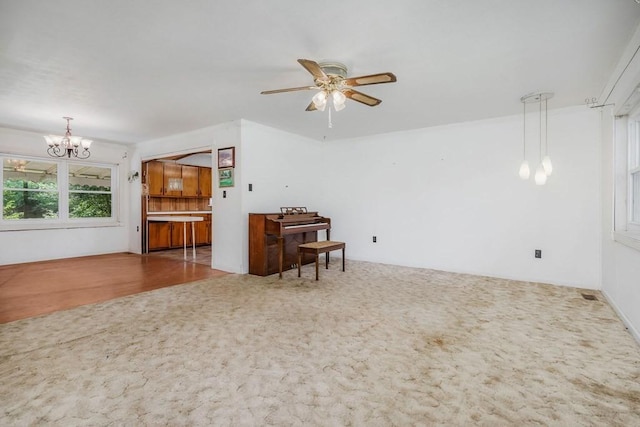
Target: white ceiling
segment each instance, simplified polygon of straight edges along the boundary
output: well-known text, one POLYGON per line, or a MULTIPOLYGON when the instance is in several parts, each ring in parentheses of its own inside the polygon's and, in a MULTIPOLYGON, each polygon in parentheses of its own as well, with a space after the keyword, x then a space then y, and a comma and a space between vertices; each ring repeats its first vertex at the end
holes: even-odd
POLYGON ((633 0, 397 0, 393 1, 211 0, 0 0, 0 126, 62 134, 65 123, 61 116, 74 116, 73 133, 98 140, 132 143, 193 130, 241 118, 317 139, 340 139, 521 113, 520 96, 539 90, 556 92, 548 108, 576 105, 600 95, 621 54, 640 21, 640 6, 633 0), (260 96, 260 91, 313 84, 311 75, 295 61, 299 58, 340 61, 348 66, 350 77, 388 71, 396 74, 398 83, 360 87, 361 91, 383 100, 382 104, 373 108, 348 100, 346 109, 333 115, 333 129, 328 129, 327 112, 304 112, 314 92, 295 92, 260 96))

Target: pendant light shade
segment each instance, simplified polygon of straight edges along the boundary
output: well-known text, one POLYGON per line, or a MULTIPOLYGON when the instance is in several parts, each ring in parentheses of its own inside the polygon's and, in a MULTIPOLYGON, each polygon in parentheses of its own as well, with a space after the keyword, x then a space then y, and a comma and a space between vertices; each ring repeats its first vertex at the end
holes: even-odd
POLYGON ((523 161, 520 166, 519 173, 520 178, 524 180, 525 180, 529 179, 530 175, 530 169, 529 164, 527 160, 523 160, 523 161))
POLYGON ((542 165, 544 169, 546 175, 549 176, 552 174, 553 169, 551 160, 549 156, 547 154, 543 159, 542 161, 542 165))
POLYGON ((542 164, 540 164, 537 168, 536 170, 535 177, 534 177, 536 185, 543 185, 546 183, 547 179, 547 175, 542 164))

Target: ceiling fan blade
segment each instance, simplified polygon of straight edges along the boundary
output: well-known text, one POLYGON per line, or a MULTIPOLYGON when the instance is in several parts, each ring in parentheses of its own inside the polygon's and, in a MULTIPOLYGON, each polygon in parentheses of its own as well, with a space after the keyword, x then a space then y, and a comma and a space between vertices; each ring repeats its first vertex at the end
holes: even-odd
POLYGON ((342 91, 346 97, 358 102, 362 103, 371 107, 379 105, 382 101, 378 99, 357 91, 351 89, 347 89, 342 91))
POLYGON ((315 105, 312 100, 312 102, 308 105, 308 106, 305 111, 316 111, 317 109, 315 105))
POLYGON ((396 82, 397 81, 396 77, 393 73, 388 72, 382 73, 369 75, 365 76, 346 78, 344 81, 345 84, 353 87, 366 85, 386 83, 396 82))
POLYGON ((315 86, 305 86, 303 87, 299 87, 280 89, 274 90, 262 91, 261 94, 273 94, 277 93, 288 92, 306 90, 317 89, 317 87, 315 86))
POLYGON ((311 60, 305 59, 298 59, 298 62, 308 71, 314 76, 314 79, 319 80, 317 79, 324 81, 328 80, 328 76, 325 73, 321 68, 317 62, 311 60))

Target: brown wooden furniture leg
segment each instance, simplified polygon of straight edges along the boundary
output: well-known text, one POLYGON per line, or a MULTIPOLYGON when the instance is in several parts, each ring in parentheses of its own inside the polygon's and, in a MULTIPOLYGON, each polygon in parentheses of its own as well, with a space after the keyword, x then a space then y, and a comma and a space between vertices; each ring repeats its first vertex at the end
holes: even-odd
POLYGON ((283 264, 283 256, 284 248, 283 237, 278 237, 278 241, 279 259, 279 276, 280 280, 282 278, 283 264))
POLYGON ((301 277, 301 272, 302 254, 307 253, 315 254, 315 258, 316 280, 319 280, 319 257, 323 252, 325 255, 325 266, 328 270, 329 260, 329 251, 342 249, 342 271, 345 272, 345 253, 346 245, 344 242, 330 241, 325 241, 321 242, 311 242, 298 245, 298 277, 301 277))

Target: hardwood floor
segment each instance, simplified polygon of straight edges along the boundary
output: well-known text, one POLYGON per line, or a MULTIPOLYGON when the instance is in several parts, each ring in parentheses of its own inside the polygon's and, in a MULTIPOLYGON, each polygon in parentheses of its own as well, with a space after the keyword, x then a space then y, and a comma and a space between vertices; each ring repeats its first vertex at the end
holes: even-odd
POLYGON ((123 253, 10 265, 0 265, 0 324, 89 304, 187 282, 229 274, 222 271, 211 269, 210 265, 198 263, 206 253, 206 249, 202 251, 197 262, 183 261, 181 249, 178 253, 154 253, 143 255, 123 253))

